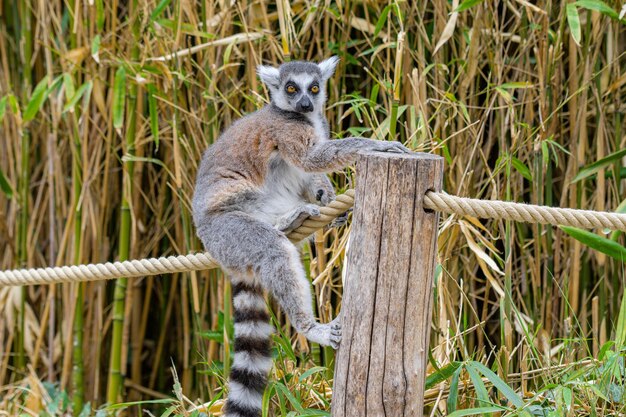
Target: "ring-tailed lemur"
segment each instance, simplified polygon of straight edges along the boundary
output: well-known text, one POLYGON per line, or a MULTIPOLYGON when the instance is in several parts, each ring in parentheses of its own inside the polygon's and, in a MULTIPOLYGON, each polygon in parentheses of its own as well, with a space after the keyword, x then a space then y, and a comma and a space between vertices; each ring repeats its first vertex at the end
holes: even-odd
POLYGON ((354 161, 359 153, 375 151, 409 152, 401 143, 357 138, 330 140, 328 124, 323 112, 326 99, 325 84, 334 72, 338 59, 333 57, 318 64, 300 61, 285 63, 279 67, 258 66, 258 74, 270 92, 271 104, 235 122, 205 153, 200 165, 193 201, 193 215, 198 234, 206 249, 231 278, 234 310, 235 350, 229 384, 230 392, 225 408, 227 417, 261 417, 262 396, 272 364, 270 353, 270 336, 272 331, 262 289, 268 290, 286 313, 295 329, 313 342, 337 348, 341 338, 341 327, 338 318, 328 324, 316 323, 313 313, 310 286, 301 263, 298 249, 284 235, 297 227, 308 217, 320 215, 318 204, 324 205, 334 199, 334 190, 325 173, 342 169, 354 161))

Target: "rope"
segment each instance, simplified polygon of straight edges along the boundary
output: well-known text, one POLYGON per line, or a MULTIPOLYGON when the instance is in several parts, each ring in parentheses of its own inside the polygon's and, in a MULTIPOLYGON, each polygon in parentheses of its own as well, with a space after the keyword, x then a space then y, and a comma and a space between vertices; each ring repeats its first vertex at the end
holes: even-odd
MULTIPOLYGON (((207 253, 183 255, 109 263, 32 269, 0 271, 0 286, 20 286, 24 285, 81 282, 130 277, 146 276, 211 269, 219 266, 207 253)), ((626 231, 626 214, 557 208, 491 200, 483 200, 464 198, 431 191, 424 196, 424 208, 459 215, 469 215, 477 217, 589 228, 598 227, 626 231)), ((288 238, 293 242, 299 242, 317 230, 329 224, 337 217, 351 208, 354 203, 354 190, 348 190, 327 206, 320 208, 320 218, 305 220, 301 226, 289 234, 288 238)))
POLYGON ((481 218, 501 219, 535 223, 571 226, 582 228, 605 228, 616 230, 626 231, 626 214, 574 209, 568 209, 493 200, 484 200, 463 198, 442 193, 428 192, 424 199, 424 207, 429 209, 457 215, 469 215, 481 218))
MULTIPOLYGON (((130 277, 148 276, 211 269, 219 266, 208 253, 198 253, 185 255, 124 261, 119 262, 43 268, 0 271, 0 287, 58 283, 83 282, 130 277)), ((301 226, 290 233, 287 237, 293 242, 299 242, 317 230, 329 224, 337 217, 351 208, 354 201, 354 190, 349 190, 337 198, 327 206, 320 208, 320 216, 315 219, 306 219, 301 226)))

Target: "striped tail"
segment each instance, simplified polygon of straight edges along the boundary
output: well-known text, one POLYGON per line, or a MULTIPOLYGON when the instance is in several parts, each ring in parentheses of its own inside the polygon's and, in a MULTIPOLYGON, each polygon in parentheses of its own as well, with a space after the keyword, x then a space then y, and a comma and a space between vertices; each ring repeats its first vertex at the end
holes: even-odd
POLYGON ((270 350, 270 337, 273 332, 273 328, 269 323, 269 316, 261 286, 253 282, 248 277, 240 280, 234 279, 232 288, 233 298, 235 342, 234 347, 234 357, 229 380, 229 394, 225 407, 225 417, 262 417, 262 400, 272 362, 270 350))

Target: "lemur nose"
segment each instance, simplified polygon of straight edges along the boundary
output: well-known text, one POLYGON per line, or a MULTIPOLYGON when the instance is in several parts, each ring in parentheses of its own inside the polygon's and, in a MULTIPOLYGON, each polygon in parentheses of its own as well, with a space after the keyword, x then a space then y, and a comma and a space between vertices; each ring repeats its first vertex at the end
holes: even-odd
POLYGON ((309 98, 308 97, 304 97, 298 102, 296 107, 299 112, 311 112, 313 109, 313 105, 309 98))

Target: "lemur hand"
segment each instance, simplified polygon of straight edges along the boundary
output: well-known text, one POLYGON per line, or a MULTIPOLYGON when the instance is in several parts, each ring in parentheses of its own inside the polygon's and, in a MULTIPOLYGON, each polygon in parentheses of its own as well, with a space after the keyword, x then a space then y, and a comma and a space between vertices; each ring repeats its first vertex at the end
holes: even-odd
POLYGON ((399 142, 395 141, 384 141, 374 140, 372 144, 372 148, 371 150, 380 152, 403 153, 410 153, 411 151, 399 142))
POLYGON ((320 213, 319 207, 313 204, 307 204, 296 208, 279 219, 275 226, 275 228, 287 234, 301 226, 304 221, 308 218, 314 218, 319 217, 320 213))

